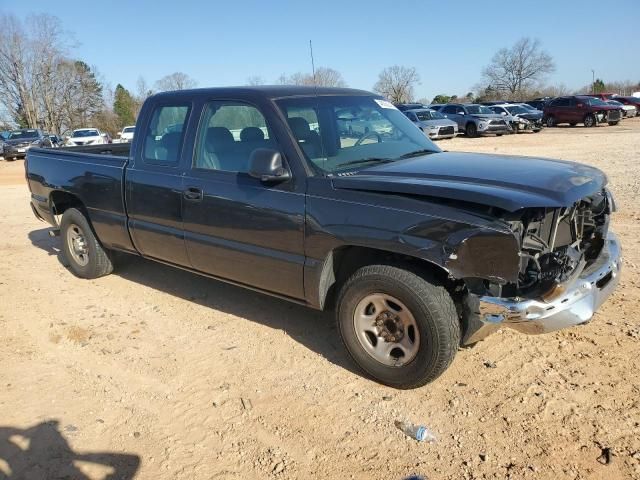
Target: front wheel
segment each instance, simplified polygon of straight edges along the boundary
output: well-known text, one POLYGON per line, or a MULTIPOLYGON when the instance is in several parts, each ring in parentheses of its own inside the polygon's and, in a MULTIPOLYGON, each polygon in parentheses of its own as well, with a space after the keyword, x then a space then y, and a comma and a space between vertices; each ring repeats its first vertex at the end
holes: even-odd
POLYGON ((617 125, 620 122, 618 121, 610 121, 609 120, 608 125, 613 126, 617 125))
POLYGON ((585 117, 584 122, 584 126, 588 128, 594 127, 595 126, 597 122, 595 116, 591 114, 589 114, 585 117))
POLYGON ((555 118, 552 116, 548 116, 546 119, 546 126, 550 128, 554 127, 556 125, 555 118))
POLYGON ((471 138, 477 137, 477 127, 474 123, 470 123, 466 125, 465 130, 466 135, 471 138))
POLYGON ((383 265, 371 265, 360 268, 347 281, 341 290, 337 310, 338 329, 346 348, 353 359, 363 370, 377 381, 396 388, 407 389, 419 387, 434 380, 446 370, 455 357, 460 341, 460 325, 453 300, 443 286, 412 271, 395 266, 383 265))
POLYGON ((79 209, 71 208, 63 213, 60 227, 62 243, 62 252, 71 270, 76 276, 87 279, 94 279, 108 274, 113 271, 113 265, 108 251, 102 247, 95 235, 85 215, 79 209))

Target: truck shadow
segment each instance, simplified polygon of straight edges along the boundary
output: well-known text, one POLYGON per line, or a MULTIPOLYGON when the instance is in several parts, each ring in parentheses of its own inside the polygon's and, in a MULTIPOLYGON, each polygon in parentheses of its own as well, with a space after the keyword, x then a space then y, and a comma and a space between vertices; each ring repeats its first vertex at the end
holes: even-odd
POLYGON ((91 478, 85 472, 101 472, 106 480, 129 480, 133 479, 140 465, 140 457, 132 454, 99 453, 75 453, 60 431, 58 421, 52 419, 24 429, 0 425, 0 479, 13 480, 32 478, 87 480, 91 478))
MULTIPOLYGON (((262 324, 271 328, 284 331, 292 338, 336 365, 360 376, 366 376, 352 362, 341 344, 332 312, 322 312, 266 295, 132 255, 118 254, 113 274, 132 282, 146 286, 190 302, 194 302, 205 307, 262 324)), ((29 238, 33 245, 46 251, 49 255, 56 256, 62 265, 66 266, 60 250, 60 239, 48 236, 48 228, 29 232, 29 238)), ((216 323, 209 322, 214 328, 216 323)))

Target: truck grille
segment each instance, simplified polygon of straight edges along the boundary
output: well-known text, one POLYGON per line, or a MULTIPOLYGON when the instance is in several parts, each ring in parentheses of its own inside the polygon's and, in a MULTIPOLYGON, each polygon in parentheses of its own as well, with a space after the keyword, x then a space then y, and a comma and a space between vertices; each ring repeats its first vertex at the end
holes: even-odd
POLYGON ((608 112, 608 120, 611 121, 616 121, 620 120, 620 111, 618 110, 612 110, 608 112))
POLYGON ((450 135, 454 134, 454 127, 452 126, 447 126, 443 127, 440 127, 439 131, 439 135, 450 135))

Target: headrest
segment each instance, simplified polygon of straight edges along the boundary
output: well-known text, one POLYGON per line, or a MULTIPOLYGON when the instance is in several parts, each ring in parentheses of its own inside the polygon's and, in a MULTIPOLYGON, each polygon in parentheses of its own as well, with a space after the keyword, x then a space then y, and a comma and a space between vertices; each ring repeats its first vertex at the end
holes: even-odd
POLYGON ((257 127, 247 127, 242 129, 240 133, 240 141, 263 141, 265 136, 263 130, 257 127))
POLYGON ((222 127, 209 127, 207 130, 205 140, 208 145, 218 148, 222 146, 227 146, 234 143, 234 139, 232 134, 228 128, 222 127))
POLYGON ((300 117, 292 117, 288 119, 289 125, 296 139, 301 140, 305 140, 309 137, 311 132, 309 123, 304 118, 300 117))

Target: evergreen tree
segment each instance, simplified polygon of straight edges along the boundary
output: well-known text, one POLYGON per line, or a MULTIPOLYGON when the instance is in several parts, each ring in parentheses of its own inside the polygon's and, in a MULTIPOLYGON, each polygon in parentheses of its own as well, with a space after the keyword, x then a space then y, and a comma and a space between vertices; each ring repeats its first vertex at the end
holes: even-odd
POLYGON ((114 98, 113 111, 117 116, 121 127, 134 124, 135 120, 136 103, 129 91, 120 84, 118 84, 115 89, 114 98))

